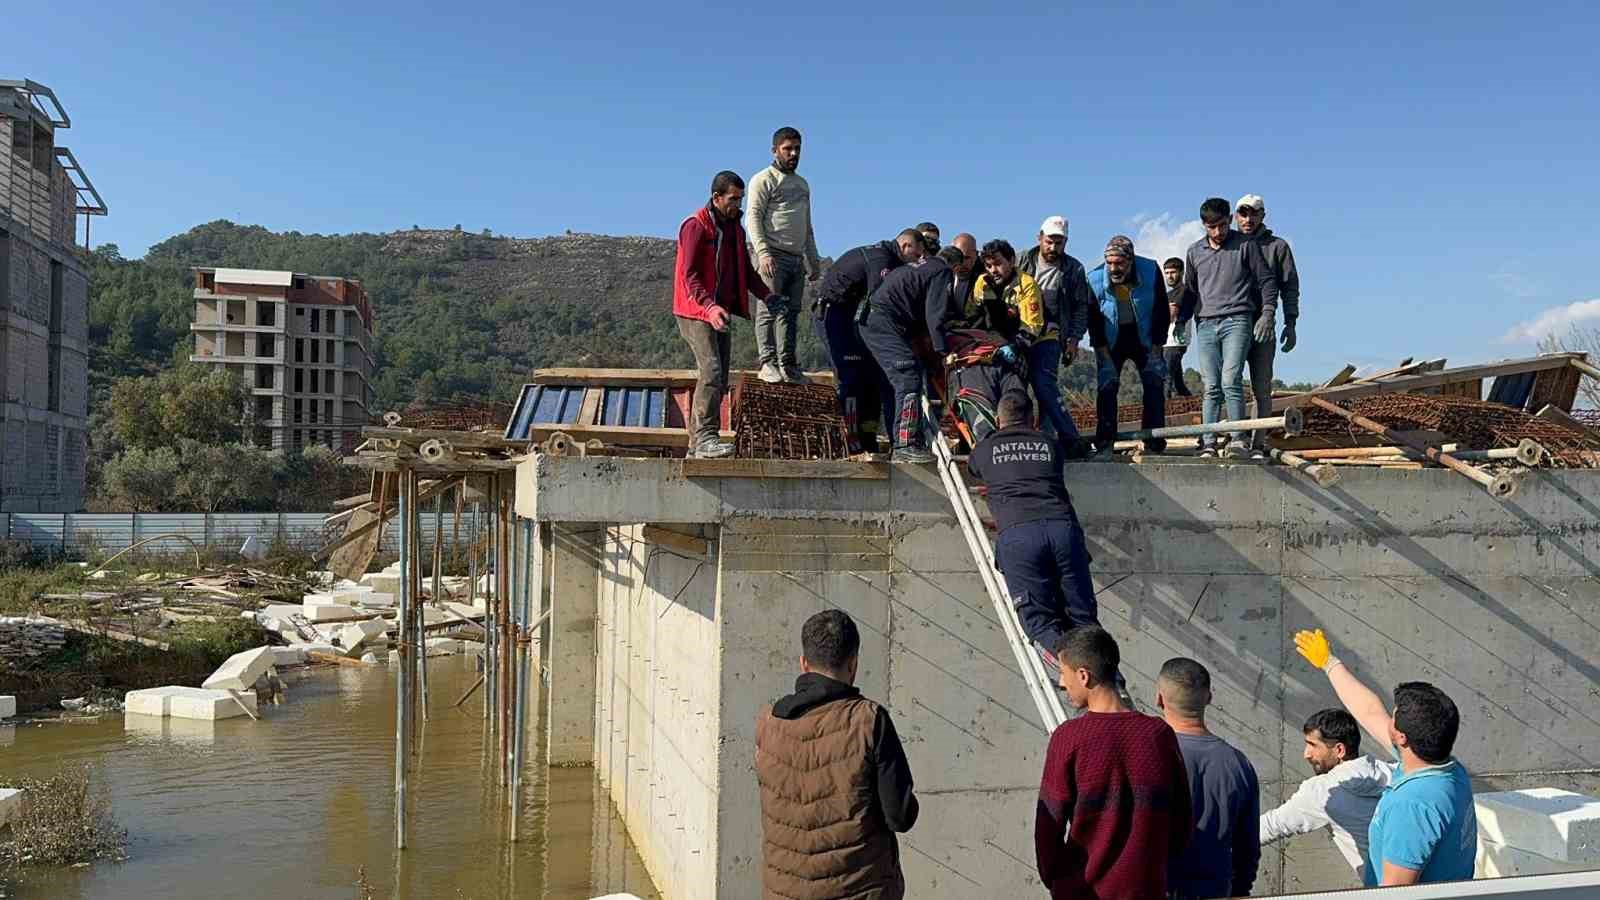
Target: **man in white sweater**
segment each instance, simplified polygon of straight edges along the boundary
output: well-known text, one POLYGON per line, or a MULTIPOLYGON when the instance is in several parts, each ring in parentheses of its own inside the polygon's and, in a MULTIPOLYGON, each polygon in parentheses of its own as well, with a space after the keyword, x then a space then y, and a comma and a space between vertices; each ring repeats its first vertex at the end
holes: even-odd
POLYGON ((804 381, 796 356, 798 314, 802 306, 805 283, 820 278, 821 264, 812 227, 809 183, 797 173, 803 139, 795 128, 784 126, 773 135, 773 163, 749 179, 747 229, 757 269, 771 292, 766 300, 757 302, 755 318, 757 344, 761 365, 759 377, 766 382, 804 381))
POLYGON ((1379 799, 1392 778, 1393 764, 1360 754, 1360 730, 1353 716, 1341 708, 1328 708, 1315 713, 1302 725, 1305 738, 1304 757, 1316 774, 1302 783, 1293 795, 1280 806, 1260 816, 1260 840, 1262 845, 1297 834, 1307 834, 1327 826, 1336 846, 1360 879, 1368 848, 1368 830, 1379 799))

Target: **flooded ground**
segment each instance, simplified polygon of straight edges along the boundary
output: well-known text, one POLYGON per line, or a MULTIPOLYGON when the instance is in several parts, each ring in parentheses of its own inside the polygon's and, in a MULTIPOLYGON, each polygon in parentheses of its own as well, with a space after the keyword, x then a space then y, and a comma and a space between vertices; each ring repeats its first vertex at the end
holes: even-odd
MULTIPOLYGON (((408 850, 393 850, 394 677, 389 667, 321 669, 287 677, 289 698, 256 723, 242 717, 215 723, 109 714, 94 724, 0 729, 0 773, 46 775, 64 765, 89 763, 112 796, 115 817, 129 833, 128 861, 72 870, 31 873, 7 892, 14 897, 87 898, 197 897, 220 898, 354 898, 363 865, 375 897, 448 898, 544 897, 565 900, 623 891, 654 899, 654 889, 612 808, 588 768, 546 769, 539 755, 526 769, 519 843, 506 842, 508 810, 481 749, 481 693, 456 711, 448 707, 475 679, 470 656, 429 660, 433 715, 426 728, 420 772, 412 776, 408 850)), ((536 720, 529 735, 543 733, 536 720)))

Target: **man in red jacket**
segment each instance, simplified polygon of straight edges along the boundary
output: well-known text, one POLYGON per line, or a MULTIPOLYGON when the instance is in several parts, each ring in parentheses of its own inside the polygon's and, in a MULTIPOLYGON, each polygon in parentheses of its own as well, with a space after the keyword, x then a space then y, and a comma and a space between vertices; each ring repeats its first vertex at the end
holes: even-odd
POLYGON ((1121 652, 1115 640, 1099 626, 1085 625, 1067 630, 1056 646, 1061 686, 1071 705, 1084 713, 1058 726, 1049 741, 1037 808, 1035 839, 1038 871, 1053 900, 1166 900, 1169 864, 1184 850, 1192 832, 1191 799, 1185 767, 1174 732, 1163 720, 1127 709, 1115 686, 1121 652))
POLYGON ((697 377, 688 426, 691 438, 689 457, 716 458, 730 456, 734 447, 719 440, 721 401, 727 389, 731 343, 729 331, 732 315, 749 319, 748 291, 765 300, 769 290, 750 260, 740 219, 745 186, 739 174, 724 170, 713 178, 709 202, 681 223, 676 254, 673 312, 680 332, 696 357, 697 377))

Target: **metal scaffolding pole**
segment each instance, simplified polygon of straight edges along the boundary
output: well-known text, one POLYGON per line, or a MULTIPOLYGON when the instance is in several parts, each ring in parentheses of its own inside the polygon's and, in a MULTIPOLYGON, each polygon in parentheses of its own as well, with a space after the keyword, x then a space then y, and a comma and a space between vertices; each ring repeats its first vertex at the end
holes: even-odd
MULTIPOLYGON (((406 805, 409 740, 409 699, 407 691, 407 656, 405 638, 409 605, 409 578, 401 577, 399 610, 400 660, 396 670, 395 807, 396 849, 404 849, 406 845, 406 805)), ((408 472, 402 470, 399 480, 399 516, 402 533, 400 544, 400 566, 402 573, 408 571, 410 543, 408 539, 410 500, 406 487, 408 472)))

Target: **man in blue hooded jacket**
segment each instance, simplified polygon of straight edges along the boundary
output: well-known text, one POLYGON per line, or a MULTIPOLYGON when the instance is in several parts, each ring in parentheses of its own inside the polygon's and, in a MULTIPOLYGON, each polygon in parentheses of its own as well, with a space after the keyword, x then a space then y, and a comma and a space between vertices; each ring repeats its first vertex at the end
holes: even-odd
MULTIPOLYGON (((1138 370, 1143 390, 1142 429, 1158 428, 1165 424, 1165 363, 1162 350, 1169 330, 1170 314, 1165 283, 1155 260, 1136 256, 1132 239, 1118 234, 1109 241, 1104 252, 1104 263, 1087 275, 1093 301, 1090 306, 1088 328, 1098 367, 1097 417, 1095 443, 1102 456, 1111 454, 1118 425, 1118 400, 1121 368, 1131 360, 1138 370)), ((1144 440, 1145 451, 1160 454, 1166 447, 1163 439, 1144 440)))

